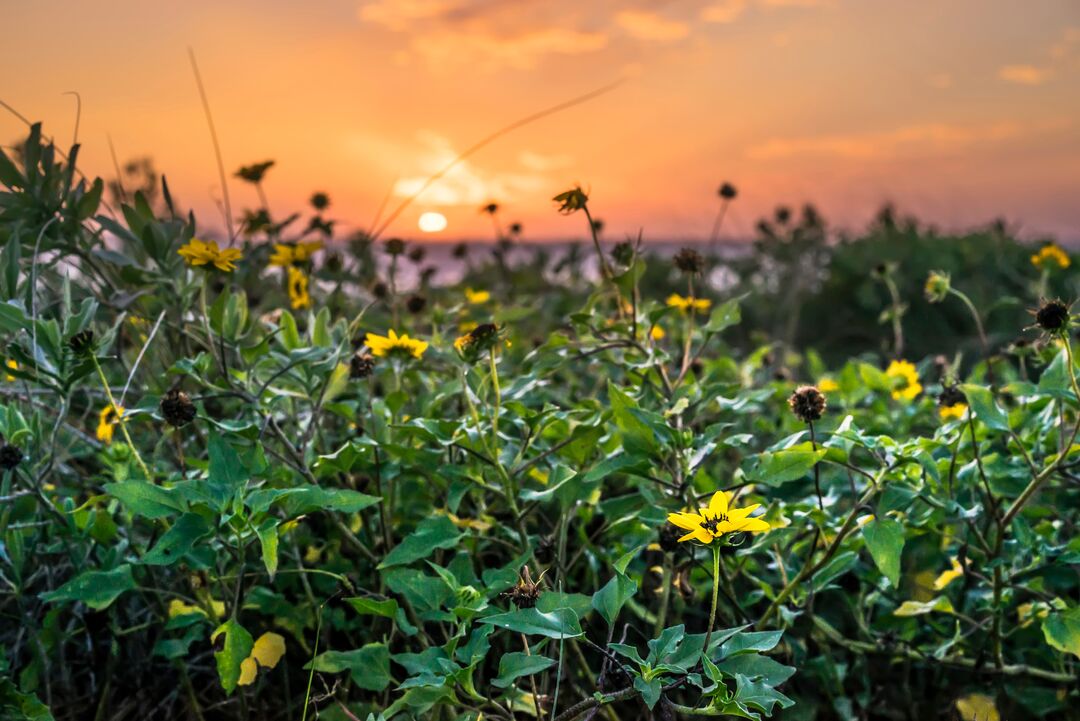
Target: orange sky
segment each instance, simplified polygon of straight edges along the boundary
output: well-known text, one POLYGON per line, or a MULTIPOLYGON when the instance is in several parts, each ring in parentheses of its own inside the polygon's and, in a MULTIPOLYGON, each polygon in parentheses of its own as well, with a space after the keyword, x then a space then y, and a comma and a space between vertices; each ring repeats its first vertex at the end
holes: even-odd
MULTIPOLYGON (((591 190, 594 212, 615 239, 643 228, 647 239, 706 237, 716 208, 715 186, 730 179, 741 193, 728 218, 727 236, 748 237, 757 218, 779 203, 815 202, 833 225, 858 230, 885 199, 946 228, 964 227, 1002 216, 1030 233, 1080 241, 1080 4, 1074 0, 708 0, 696 2, 611 2, 607 0, 281 0, 150 2, 145 0, 5 2, 5 38, 0 47, 0 97, 67 145, 74 127, 73 89, 82 94, 82 167, 89 174, 112 175, 106 137, 111 135, 121 160, 151 154, 183 206, 191 207, 209 231, 222 226, 212 198, 220 194, 214 159, 185 48, 194 47, 203 73, 228 169, 270 158, 278 161, 265 184, 272 211, 279 216, 300 207, 313 190, 328 191, 344 228, 367 225, 390 188, 400 198, 457 153, 484 136, 525 115, 622 78, 619 88, 589 103, 547 118, 494 142, 423 195, 389 232, 415 238, 418 215, 433 210, 447 215, 448 228, 432 238, 491 237, 490 223, 476 208, 492 199, 503 205, 505 222, 522 221, 527 239, 580 236, 584 221, 556 214, 549 197, 578 181, 591 190)), ((0 115, 0 143, 10 144, 23 132, 17 119, 0 115)), ((230 180, 234 206, 255 205, 252 189, 230 180)))

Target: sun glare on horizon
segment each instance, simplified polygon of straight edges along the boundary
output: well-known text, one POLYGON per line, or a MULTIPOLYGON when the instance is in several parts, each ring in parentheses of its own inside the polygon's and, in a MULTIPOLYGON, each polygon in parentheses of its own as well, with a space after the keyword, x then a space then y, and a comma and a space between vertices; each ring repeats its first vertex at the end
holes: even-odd
POLYGON ((431 211, 419 215, 418 226, 419 230, 425 233, 436 233, 445 230, 447 226, 447 219, 442 213, 431 211))

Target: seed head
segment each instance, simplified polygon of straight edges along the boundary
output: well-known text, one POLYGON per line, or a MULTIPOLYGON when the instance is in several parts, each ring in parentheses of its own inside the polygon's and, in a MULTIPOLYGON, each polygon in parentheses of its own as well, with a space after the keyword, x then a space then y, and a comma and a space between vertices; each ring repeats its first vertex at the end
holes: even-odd
POLYGON ((399 238, 390 238, 385 243, 385 251, 392 256, 402 255, 405 251, 405 242, 399 238))
POLYGON ((817 388, 813 386, 802 386, 797 389, 789 399, 789 405, 793 414, 802 421, 808 423, 819 420, 826 409, 827 403, 825 395, 817 388))
POLYGON ((191 422, 196 416, 196 408, 187 393, 177 388, 173 388, 163 397, 160 403, 160 412, 167 423, 177 429, 191 422))
POLYGON ((737 190, 735 186, 728 182, 723 182, 718 191, 718 195, 725 200, 733 200, 737 195, 737 190))
POLYGON ((463 242, 456 244, 452 250, 452 256, 457 259, 461 259, 465 258, 468 254, 469 247, 466 243, 463 242))
POLYGON ((354 379, 361 379, 369 377, 373 373, 375 366, 375 359, 371 354, 359 351, 352 356, 350 363, 350 377, 354 379))
POLYGON ((511 589, 503 593, 502 595, 509 598, 514 604, 519 609, 533 608, 541 594, 540 584, 532 581, 528 566, 521 568, 519 580, 517 584, 511 589))
POLYGON ((13 470, 23 460, 23 452, 19 447, 5 442, 0 448, 0 467, 4 470, 13 470))
POLYGON ((612 249, 611 254, 615 261, 622 265, 629 265, 633 259, 634 253, 633 245, 626 240, 615 245, 612 249))
POLYGON ((418 264, 422 262, 426 254, 425 248, 421 246, 415 246, 408 251, 408 256, 411 261, 418 264))
POLYGON ((1066 330, 1070 322, 1070 314, 1068 306, 1060 300, 1045 301, 1035 312, 1036 325, 1049 333, 1059 333, 1066 330))
POLYGON ((689 275, 696 275, 702 272, 705 264, 704 259, 696 250, 689 248, 682 248, 674 257, 674 265, 683 273, 689 275))
POLYGON ((425 309, 427 301, 423 295, 416 294, 409 297, 406 302, 406 307, 409 312, 415 315, 420 313, 425 309))
POLYGON ((316 192, 311 196, 310 201, 311 205, 318 211, 325 210, 330 204, 329 196, 323 192, 316 192))

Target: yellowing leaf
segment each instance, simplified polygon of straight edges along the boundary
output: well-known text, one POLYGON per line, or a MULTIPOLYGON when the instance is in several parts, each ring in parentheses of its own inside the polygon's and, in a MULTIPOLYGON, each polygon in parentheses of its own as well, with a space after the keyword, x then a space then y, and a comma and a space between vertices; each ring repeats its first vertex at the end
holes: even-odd
POLYGON ((940 591, 950 584, 954 580, 964 574, 964 570, 957 558, 953 557, 951 560, 952 568, 941 573, 934 582, 933 587, 935 591, 940 591))
POLYGON ((984 694, 974 693, 956 700, 956 708, 963 721, 1000 721, 1000 716, 992 697, 984 694))
POLYGON ((947 597, 938 597, 930 601, 922 602, 910 600, 903 603, 894 613, 895 616, 902 617, 909 617, 923 615, 935 611, 950 613, 954 613, 954 608, 947 597))
POLYGON ((241 662, 240 667, 240 674, 236 685, 243 686, 251 685, 255 680, 257 673, 257 664, 253 657, 248 657, 241 662))
POLYGON ((250 658, 256 660, 259 666, 269 669, 273 669, 285 653, 285 640, 281 635, 270 632, 262 634, 254 643, 250 658))
POLYGON ((186 603, 178 599, 172 599, 168 605, 167 612, 170 619, 180 616, 194 614, 206 615, 205 611, 197 606, 186 603))

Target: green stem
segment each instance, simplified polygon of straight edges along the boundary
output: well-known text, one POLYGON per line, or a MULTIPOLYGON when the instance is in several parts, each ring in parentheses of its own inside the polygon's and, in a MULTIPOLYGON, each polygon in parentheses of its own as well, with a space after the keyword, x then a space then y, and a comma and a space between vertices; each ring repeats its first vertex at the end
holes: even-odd
POLYGON ((703 653, 707 658, 715 621, 719 589, 720 577, 720 556, 721 554, 719 541, 712 544, 713 556, 713 586, 707 634, 706 635, 703 648, 703 653))

